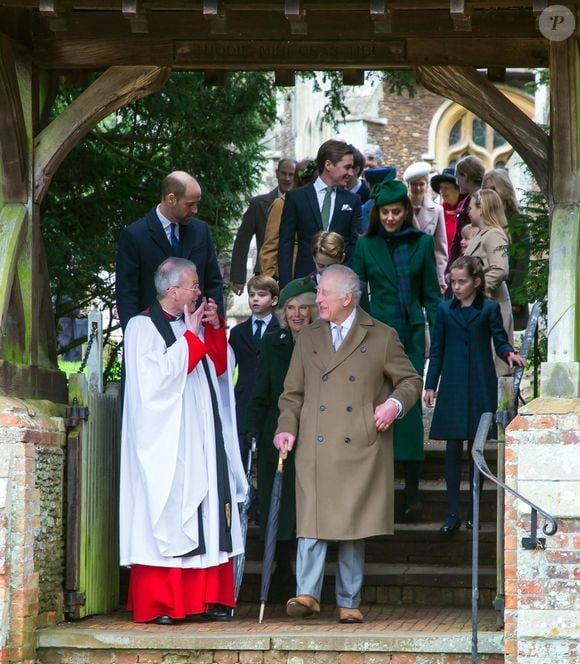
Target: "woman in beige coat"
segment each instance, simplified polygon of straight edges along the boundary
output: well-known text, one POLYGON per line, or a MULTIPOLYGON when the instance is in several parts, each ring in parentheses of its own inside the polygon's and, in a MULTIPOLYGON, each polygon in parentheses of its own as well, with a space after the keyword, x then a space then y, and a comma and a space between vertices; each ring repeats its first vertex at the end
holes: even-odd
MULTIPOLYGON (((504 327, 510 344, 513 345, 513 336, 514 324, 510 297, 506 281, 509 275, 508 256, 509 237, 504 229, 506 222, 503 204, 500 197, 493 189, 482 189, 472 194, 468 212, 472 225, 479 228, 479 232, 470 241, 465 251, 465 255, 479 257, 483 262, 485 277, 485 296, 499 303, 504 327)), ((504 361, 494 356, 497 376, 510 375, 511 371, 504 361)))

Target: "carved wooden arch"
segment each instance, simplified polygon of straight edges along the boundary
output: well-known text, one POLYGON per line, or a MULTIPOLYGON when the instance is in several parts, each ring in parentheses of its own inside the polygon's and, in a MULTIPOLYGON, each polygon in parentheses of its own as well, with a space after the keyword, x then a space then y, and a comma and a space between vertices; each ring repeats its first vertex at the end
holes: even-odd
POLYGON ((158 91, 163 87, 170 73, 170 68, 153 66, 114 66, 109 68, 36 137, 34 144, 34 203, 40 204, 57 169, 64 159, 80 140, 101 120, 117 109, 133 101, 158 91))
POLYGON ((540 188, 545 195, 549 196, 549 137, 541 128, 473 67, 455 66, 420 66, 416 68, 418 79, 429 90, 460 104, 499 131, 521 156, 530 168, 540 188))

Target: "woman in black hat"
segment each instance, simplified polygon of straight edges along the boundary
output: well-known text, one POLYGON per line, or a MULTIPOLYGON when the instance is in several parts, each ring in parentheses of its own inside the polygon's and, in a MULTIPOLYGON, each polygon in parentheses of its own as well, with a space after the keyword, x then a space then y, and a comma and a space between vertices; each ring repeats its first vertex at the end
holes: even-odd
POLYGON ((456 180, 454 167, 446 167, 441 173, 432 177, 430 181, 430 185, 433 191, 441 197, 441 203, 444 211, 445 227, 448 251, 452 244, 455 234, 457 223, 456 213, 460 200, 465 196, 460 194, 459 187, 456 180))

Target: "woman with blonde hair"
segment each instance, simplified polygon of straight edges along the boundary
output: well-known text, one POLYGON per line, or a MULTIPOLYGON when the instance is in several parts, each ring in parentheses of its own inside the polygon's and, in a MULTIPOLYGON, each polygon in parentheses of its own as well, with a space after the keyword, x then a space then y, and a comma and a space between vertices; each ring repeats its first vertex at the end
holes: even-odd
POLYGON ((321 271, 330 265, 343 263, 346 255, 343 237, 338 233, 331 231, 320 231, 314 237, 312 243, 312 254, 317 271, 310 276, 318 283, 321 271))
POLYGON ((509 263, 510 273, 507 284, 510 291, 515 329, 521 330, 526 328, 529 316, 528 303, 523 287, 527 280, 530 257, 530 241, 527 226, 527 220, 520 212, 515 189, 506 170, 496 168, 485 173, 483 179, 483 188, 496 190, 502 201, 507 220, 508 229, 515 249, 509 253, 509 263))
MULTIPOLYGON (((472 194, 469 209, 469 215, 472 225, 479 228, 479 233, 471 239, 465 251, 465 256, 472 256, 480 258, 483 264, 485 277, 485 296, 499 304, 504 327, 510 344, 513 345, 513 318, 510 297, 506 282, 509 272, 508 257, 509 237, 505 229, 507 223, 503 205, 500 196, 492 189, 482 189, 472 194)), ((501 359, 494 357, 497 375, 510 375, 511 371, 501 359)))

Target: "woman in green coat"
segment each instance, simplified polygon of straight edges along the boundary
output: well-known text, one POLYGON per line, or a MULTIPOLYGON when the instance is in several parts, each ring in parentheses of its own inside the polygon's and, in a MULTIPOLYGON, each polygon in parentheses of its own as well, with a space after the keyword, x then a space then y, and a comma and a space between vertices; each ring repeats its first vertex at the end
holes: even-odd
MULTIPOLYGON (((394 174, 390 174, 379 184, 374 187, 371 196, 374 200, 367 234, 358 238, 352 266, 362 281, 367 282, 370 290, 370 312, 373 317, 396 329, 407 354, 417 372, 422 376, 425 362, 425 313, 430 326, 434 326, 440 295, 436 266, 433 238, 415 227, 413 212, 405 184, 394 179, 394 174)), ((424 434, 421 405, 419 401, 402 419, 396 421, 394 432, 394 460, 404 461, 405 485, 405 517, 410 520, 418 518, 421 507, 418 490, 420 463, 424 456, 423 442, 424 434)))
MULTIPOLYGON (((315 282, 309 277, 291 281, 281 292, 276 312, 281 328, 263 335, 255 382, 246 419, 246 431, 255 433, 258 441, 257 470, 257 481, 260 527, 264 535, 267 523, 274 477, 278 461, 278 452, 272 443, 279 415, 278 399, 282 392, 297 335, 319 315, 315 302, 315 282)), ((284 465, 284 471, 276 553, 276 569, 272 581, 272 595, 279 591, 280 597, 286 597, 289 590, 292 595, 295 590, 291 564, 295 537, 296 511, 294 454, 290 453, 284 465)))

